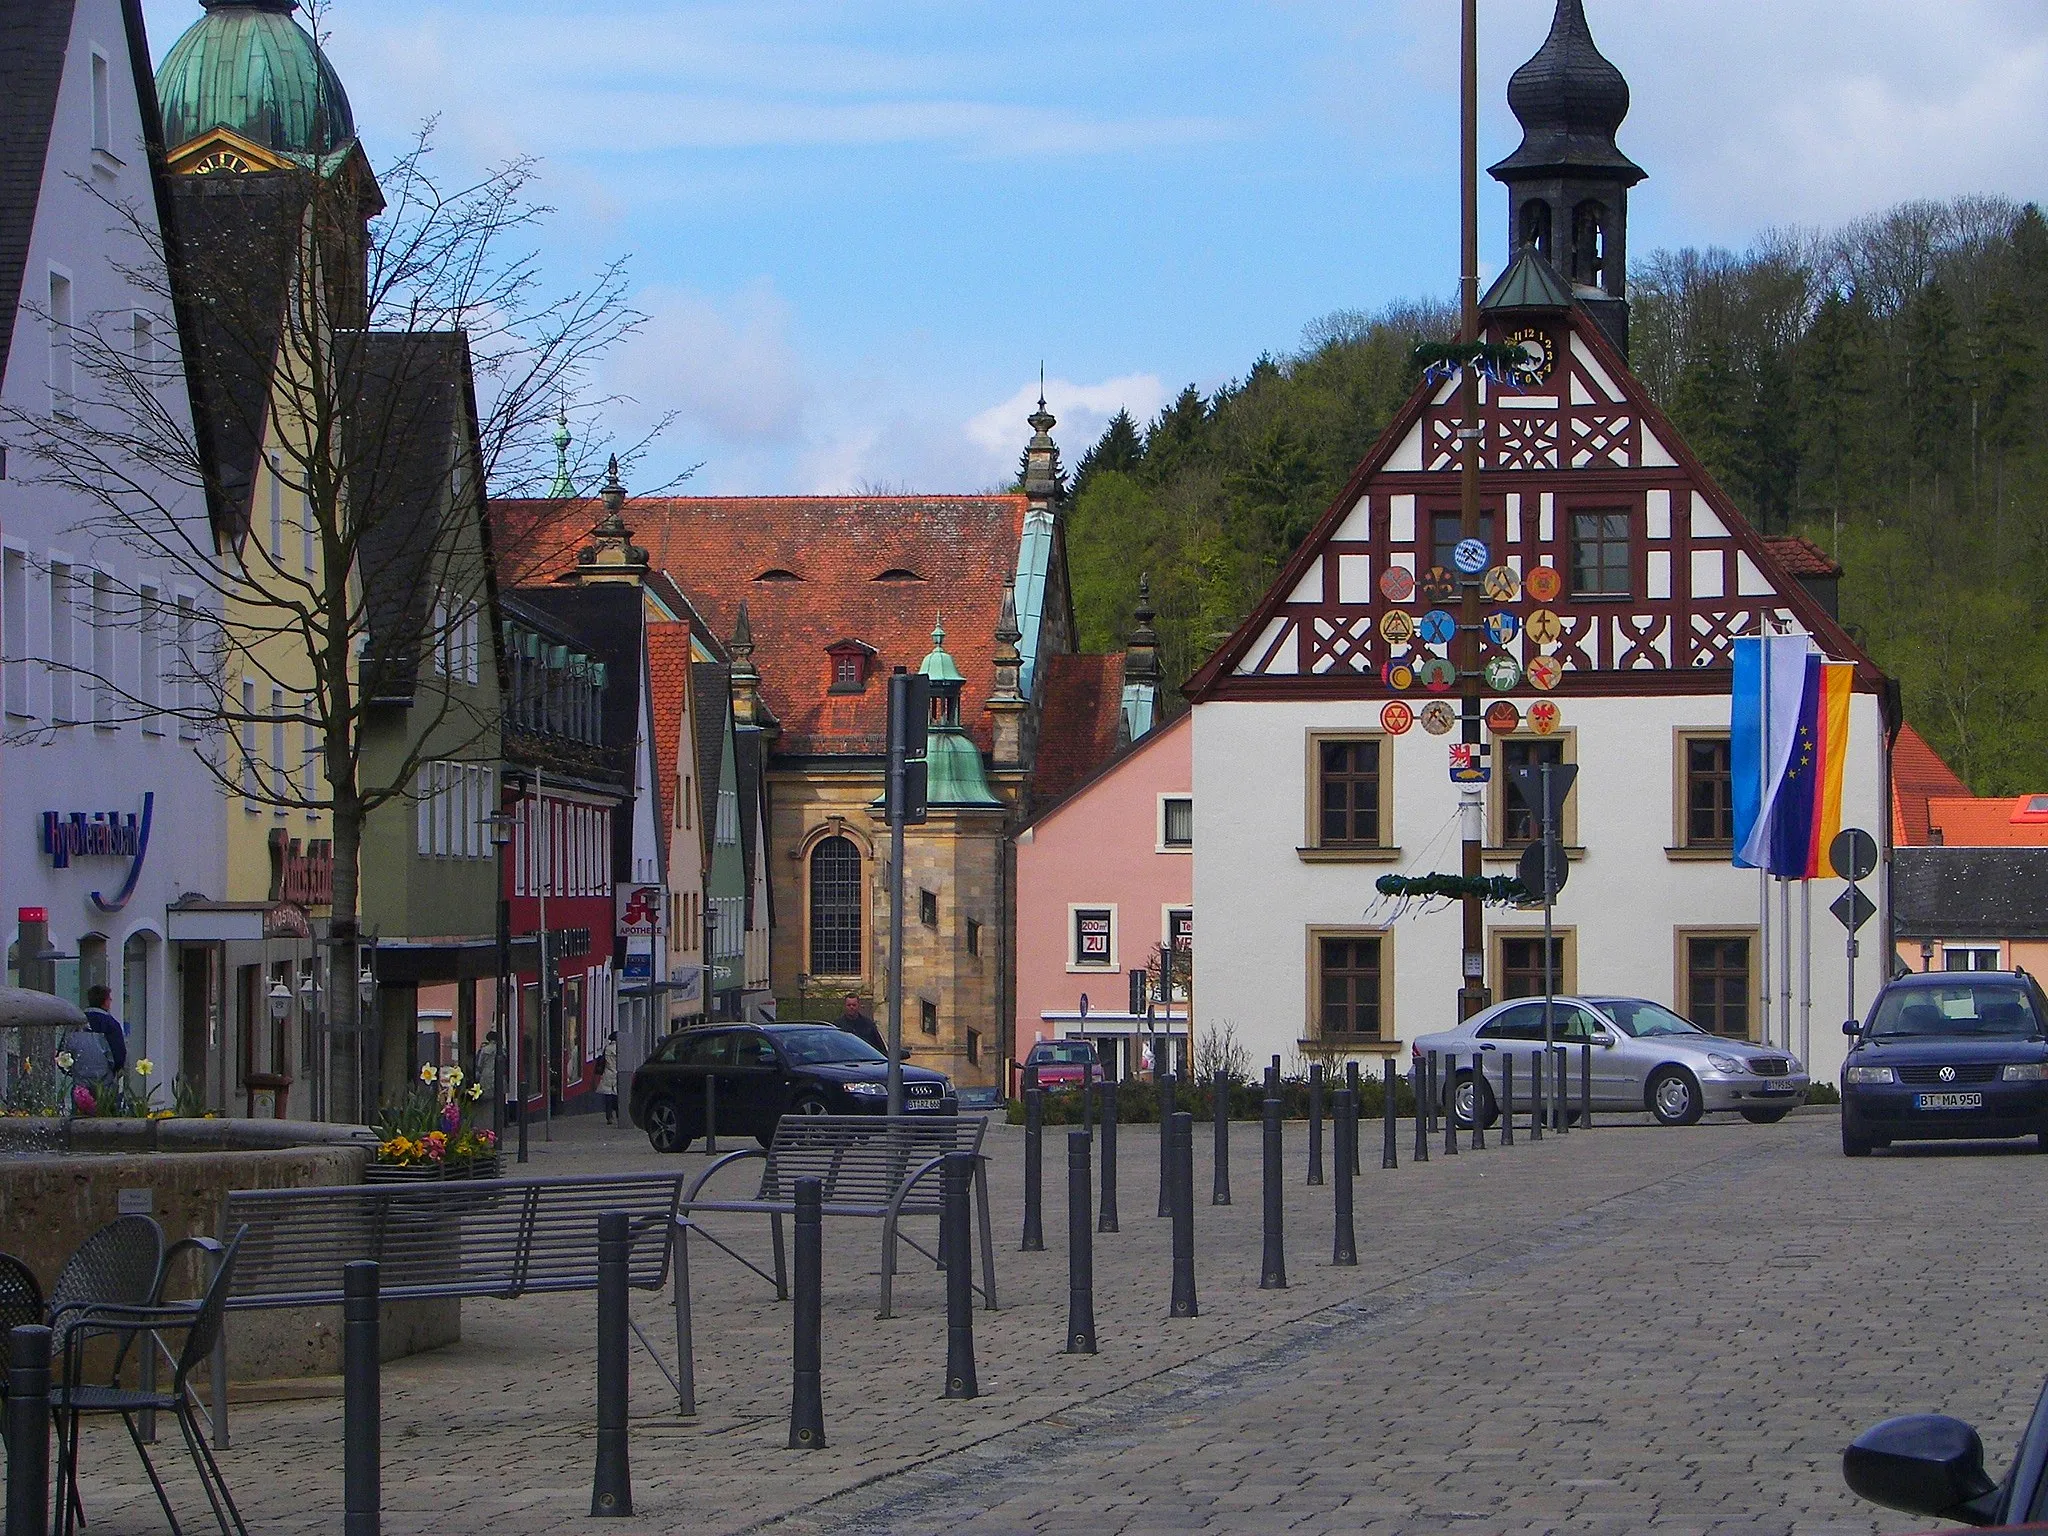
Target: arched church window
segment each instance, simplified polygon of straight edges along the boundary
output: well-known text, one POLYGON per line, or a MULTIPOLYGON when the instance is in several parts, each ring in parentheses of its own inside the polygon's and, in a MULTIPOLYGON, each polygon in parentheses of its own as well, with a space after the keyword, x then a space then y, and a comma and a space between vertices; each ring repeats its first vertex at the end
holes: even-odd
POLYGON ((1522 245, 1530 246, 1547 259, 1551 256, 1551 211, 1548 203, 1541 200, 1532 200, 1522 205, 1519 240, 1522 245))
POLYGON ((810 856, 810 970, 814 975, 851 976, 862 973, 862 891, 861 858, 857 845, 842 835, 821 840, 810 856))
POLYGON ((1574 212, 1572 281, 1592 287, 1604 287, 1607 264, 1607 210, 1603 204, 1589 200, 1578 205, 1574 212))

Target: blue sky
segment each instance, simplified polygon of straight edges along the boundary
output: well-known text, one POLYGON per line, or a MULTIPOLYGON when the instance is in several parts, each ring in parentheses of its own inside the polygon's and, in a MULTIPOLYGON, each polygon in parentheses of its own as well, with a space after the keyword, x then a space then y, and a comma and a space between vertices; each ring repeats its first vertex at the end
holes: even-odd
MULTIPOLYGON (((693 491, 981 490, 1014 465, 1041 359, 1070 463, 1120 404, 1145 417, 1188 381, 1212 390, 1328 312, 1452 290, 1455 277, 1456 13, 1452 0, 1040 0, 1030 5, 964 0, 543 3, 539 0, 326 0, 323 25, 373 159, 391 153, 431 114, 452 169, 526 152, 543 160, 543 196, 558 209, 541 239, 549 273, 566 284, 623 251, 650 325, 605 371, 620 436, 664 410, 678 418, 636 478, 651 484, 701 461, 693 491)), ((1635 88, 1622 146, 1652 174, 1633 203, 1631 248, 1746 241, 1763 227, 1830 223, 1922 195, 2042 195, 2048 126, 2048 0, 1587 0, 1595 35, 1635 88)), ((1553 0, 1483 0, 1482 155, 1490 163, 1517 142, 1504 83, 1547 30, 1553 0)), ((200 11, 196 0, 145 0, 158 57, 200 11)), ((1490 179, 1481 192, 1487 268, 1503 257, 1504 203, 1490 179)))

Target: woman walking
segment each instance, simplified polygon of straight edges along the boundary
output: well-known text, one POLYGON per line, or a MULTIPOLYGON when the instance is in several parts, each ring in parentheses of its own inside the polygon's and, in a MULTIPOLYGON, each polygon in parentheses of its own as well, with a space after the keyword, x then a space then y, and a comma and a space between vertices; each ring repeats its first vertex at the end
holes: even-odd
POLYGON ((601 1072, 598 1087, 602 1100, 606 1125, 611 1126, 617 1125, 618 1103, 618 1049, 617 1036, 615 1030, 608 1038, 604 1049, 601 1072))

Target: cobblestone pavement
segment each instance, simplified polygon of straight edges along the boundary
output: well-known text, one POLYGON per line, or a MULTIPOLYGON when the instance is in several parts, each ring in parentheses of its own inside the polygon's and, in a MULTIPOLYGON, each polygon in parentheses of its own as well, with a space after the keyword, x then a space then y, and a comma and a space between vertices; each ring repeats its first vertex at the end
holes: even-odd
MULTIPOLYGON (((1045 1253, 1018 1253, 1022 1132, 992 1127, 1001 1312, 975 1314, 981 1398, 944 1402, 943 1278, 919 1263, 900 1276, 896 1319, 873 1319, 878 1223, 831 1222, 826 1229, 825 1450, 787 1451, 789 1314, 752 1275, 693 1244, 700 1417, 687 1423, 643 1352, 632 1363, 634 1517, 607 1524, 620 1532, 1481 1532, 1877 1532, 1915 1529, 1852 1499, 1839 1480, 1839 1451, 1857 1429, 1893 1412, 1945 1409, 1978 1423, 2001 1470, 2048 1368, 2038 1283, 2041 1161, 2019 1152, 1948 1149, 1843 1160, 1832 1116, 1811 1113, 1770 1128, 1729 1122, 1673 1131, 1626 1123, 1413 1165, 1404 1123, 1399 1173, 1379 1170, 1377 1124, 1365 1126, 1357 1269, 1330 1267, 1331 1189, 1305 1187, 1305 1127, 1287 1128, 1288 1291, 1259 1291, 1258 1128, 1238 1126, 1232 1149, 1236 1204, 1211 1207, 1206 1125, 1196 1149, 1198 1319, 1169 1321, 1168 1224, 1156 1218, 1157 1138, 1149 1127, 1124 1127, 1120 1233, 1096 1237, 1099 1356, 1065 1356, 1065 1130, 1047 1134, 1045 1253)), ((385 1531, 555 1532, 587 1520, 594 1443, 592 1298, 466 1303, 461 1344, 384 1367, 385 1531)), ((224 1468, 256 1531, 310 1534, 340 1529, 340 1401, 332 1396, 260 1401, 242 1396, 224 1468)), ((118 1426, 89 1432, 87 1506, 96 1536, 161 1529, 161 1517, 118 1426)), ((536 1174, 659 1165, 641 1138, 582 1119, 534 1146, 536 1174)), ((635 1314, 658 1348, 673 1348, 666 1298, 635 1294, 635 1314)), ((171 1479, 184 1509, 204 1515, 190 1471, 171 1479)))

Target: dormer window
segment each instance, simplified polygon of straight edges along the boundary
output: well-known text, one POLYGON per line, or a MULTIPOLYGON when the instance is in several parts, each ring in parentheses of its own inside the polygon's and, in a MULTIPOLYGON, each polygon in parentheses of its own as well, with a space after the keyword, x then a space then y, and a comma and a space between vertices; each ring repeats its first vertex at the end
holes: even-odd
POLYGON ((797 582, 803 579, 789 569, 776 567, 764 570, 753 579, 758 582, 797 582))
POLYGON ((872 578, 876 582, 922 582, 926 580, 922 575, 906 568, 896 567, 884 571, 872 578))
POLYGON ((877 653, 874 649, 856 640, 847 639, 827 648, 830 671, 830 692, 836 694, 864 692, 877 653))

